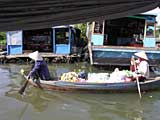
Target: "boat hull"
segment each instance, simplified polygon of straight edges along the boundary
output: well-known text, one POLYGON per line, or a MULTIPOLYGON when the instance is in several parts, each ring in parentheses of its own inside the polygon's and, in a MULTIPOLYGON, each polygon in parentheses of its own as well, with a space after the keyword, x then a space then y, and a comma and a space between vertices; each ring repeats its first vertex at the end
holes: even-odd
POLYGON ((130 66, 130 60, 133 55, 137 52, 144 51, 146 52, 148 59, 149 57, 149 62, 150 66, 158 66, 160 63, 160 55, 159 57, 160 51, 154 48, 140 48, 126 47, 122 47, 118 46, 120 47, 110 46, 93 46, 92 48, 93 56, 92 54, 93 60, 93 65, 103 65, 101 66, 109 65, 113 65, 126 66, 130 66))
MULTIPOLYGON (((74 82, 56 81, 43 81, 41 80, 39 85, 38 85, 34 82, 31 80, 29 80, 29 83, 36 87, 39 87, 43 89, 44 90, 62 91, 64 91, 77 92, 75 91, 84 92, 137 92, 137 83, 135 82, 117 83, 88 83, 74 82)), ((140 82, 141 93, 143 91, 151 91, 160 89, 160 78, 158 77, 153 80, 149 80, 145 82, 140 82)))

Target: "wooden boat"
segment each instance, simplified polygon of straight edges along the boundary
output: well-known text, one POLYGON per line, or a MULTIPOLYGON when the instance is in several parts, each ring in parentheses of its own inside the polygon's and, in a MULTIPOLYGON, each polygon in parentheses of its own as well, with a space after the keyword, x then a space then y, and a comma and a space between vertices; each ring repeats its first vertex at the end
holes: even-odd
MULTIPOLYGON (((112 83, 96 83, 78 82, 69 82, 58 80, 59 81, 54 81, 52 80, 48 81, 40 80, 40 84, 38 85, 34 82, 31 80, 25 79, 28 80, 30 84, 36 87, 39 87, 43 89, 44 90, 65 91, 76 92, 74 91, 85 92, 137 92, 137 83, 135 82, 130 82, 112 83)), ((144 82, 140 82, 139 85, 140 83, 141 92, 144 91, 149 91, 156 90, 160 89, 160 77, 157 77, 153 79, 150 79, 144 82)))

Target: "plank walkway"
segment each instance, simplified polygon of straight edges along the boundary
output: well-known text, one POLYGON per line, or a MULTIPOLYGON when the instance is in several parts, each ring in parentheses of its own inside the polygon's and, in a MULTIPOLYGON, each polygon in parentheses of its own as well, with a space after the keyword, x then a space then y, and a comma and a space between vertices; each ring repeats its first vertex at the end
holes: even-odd
MULTIPOLYGON (((76 54, 66 55, 68 54, 61 54, 47 53, 40 53, 43 58, 46 59, 51 59, 51 61, 54 60, 55 62, 59 60, 63 60, 67 62, 69 62, 74 59, 77 60, 81 57, 80 55, 76 54)), ((8 55, 0 55, 0 59, 1 63, 4 61, 10 60, 13 59, 11 60, 16 59, 14 60, 22 59, 26 61, 28 61, 29 57, 28 56, 29 53, 24 53, 22 54, 8 55)))

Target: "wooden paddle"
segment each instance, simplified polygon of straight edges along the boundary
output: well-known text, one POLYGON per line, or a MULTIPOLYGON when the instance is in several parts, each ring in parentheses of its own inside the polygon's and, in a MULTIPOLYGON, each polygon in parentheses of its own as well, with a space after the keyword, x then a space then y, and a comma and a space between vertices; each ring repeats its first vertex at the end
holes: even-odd
POLYGON ((93 61, 92 48, 91 40, 89 38, 88 41, 88 47, 90 60, 90 64, 93 65, 93 61))
MULTIPOLYGON (((27 82, 26 80, 24 84, 18 92, 22 95, 24 92, 27 86, 29 81, 28 80, 27 78, 27 82)), ((21 71, 20 71, 22 75, 26 78, 28 77, 24 74, 24 70, 22 68, 21 71)))
MULTIPOLYGON (((136 81, 139 94, 140 100, 142 98, 141 91, 140 87, 139 80, 138 76, 136 76, 136 81)), ((134 66, 135 72, 136 70, 136 63, 133 55, 132 58, 134 66)))

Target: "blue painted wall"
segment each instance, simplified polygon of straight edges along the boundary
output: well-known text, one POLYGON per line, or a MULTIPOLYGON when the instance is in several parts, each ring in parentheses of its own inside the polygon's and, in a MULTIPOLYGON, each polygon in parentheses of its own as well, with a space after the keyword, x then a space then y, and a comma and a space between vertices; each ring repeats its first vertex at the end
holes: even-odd
MULTIPOLYGON (((117 58, 123 58, 121 59, 126 58, 131 58, 132 55, 134 55, 134 53, 142 51, 143 50, 137 50, 121 49, 93 49, 93 60, 95 56, 95 58, 114 58, 116 59, 117 58)), ((148 51, 147 50, 145 51, 149 59, 160 59, 160 51, 157 50, 156 52, 156 50, 148 51)))
POLYGON ((155 47, 156 45, 156 39, 154 38, 144 38, 143 42, 143 46, 146 47, 155 47))
POLYGON ((91 39, 91 43, 92 41, 93 45, 103 45, 104 39, 104 35, 100 34, 92 34, 91 39))
POLYGON ((22 45, 8 45, 7 47, 7 51, 8 55, 21 54, 22 54, 23 48, 22 50, 22 45))
POLYGON ((68 45, 64 44, 56 44, 55 48, 56 54, 69 54, 70 53, 70 49, 68 45))
POLYGON ((69 35, 67 36, 69 36, 68 40, 68 44, 56 44, 56 36, 55 38, 56 34, 56 29, 61 29, 59 28, 53 28, 53 49, 54 51, 53 52, 57 54, 70 54, 71 52, 71 30, 68 26, 69 30, 69 35))

